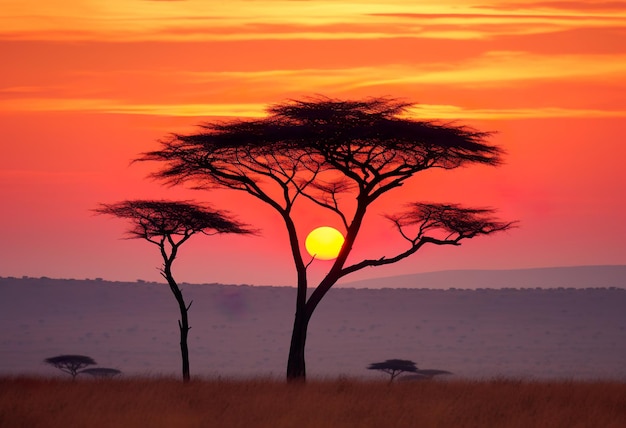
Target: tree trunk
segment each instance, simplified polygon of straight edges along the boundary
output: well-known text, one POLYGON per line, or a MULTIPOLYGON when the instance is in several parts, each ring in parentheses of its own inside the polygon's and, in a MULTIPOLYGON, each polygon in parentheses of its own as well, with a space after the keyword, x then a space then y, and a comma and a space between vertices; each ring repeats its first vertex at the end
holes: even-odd
POLYGON ((180 313, 180 319, 178 322, 180 333, 180 344, 182 363, 182 373, 184 382, 189 382, 190 378, 190 370, 188 344, 187 341, 189 328, 188 313, 189 306, 186 305, 181 291, 171 273, 171 262, 173 258, 172 256, 171 259, 166 261, 164 270, 164 274, 169 286, 177 301, 180 313))
POLYGON ((290 382, 304 382, 306 378, 305 349, 306 339, 308 324, 308 318, 304 314, 304 310, 299 310, 296 314, 292 335, 287 368, 287 380, 290 382))
POLYGON ((310 318, 306 310, 307 287, 308 283, 307 276, 307 266, 304 264, 300 250, 296 228, 292 220, 286 211, 283 216, 288 233, 297 274, 297 285, 296 310, 288 359, 287 370, 287 382, 304 382, 306 379, 305 348, 308 324, 310 318))
POLYGON ((341 276, 341 270, 350 251, 366 211, 367 204, 360 202, 343 248, 331 269, 320 283, 313 291, 311 295, 307 301, 307 284, 306 267, 301 263, 302 259, 298 249, 297 234, 289 218, 285 217, 291 239, 291 243, 298 274, 298 284, 296 312, 290 347, 287 371, 287 378, 288 382, 299 381, 304 382, 306 378, 305 349, 308 324, 315 309, 325 295, 341 276))
POLYGON ((187 340, 188 336, 188 332, 190 328, 188 324, 187 309, 185 306, 184 301, 179 303, 181 310, 181 320, 179 321, 180 335, 180 343, 182 362, 182 373, 184 382, 189 382, 190 376, 189 354, 187 340))

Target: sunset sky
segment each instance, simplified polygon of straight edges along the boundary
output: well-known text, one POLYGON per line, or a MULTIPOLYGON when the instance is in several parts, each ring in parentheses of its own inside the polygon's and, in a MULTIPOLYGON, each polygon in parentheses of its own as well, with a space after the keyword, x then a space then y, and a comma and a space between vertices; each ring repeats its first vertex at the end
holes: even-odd
MULTIPOLYGON (((284 228, 277 214, 245 193, 229 191, 194 191, 180 187, 168 188, 146 177, 158 164, 129 164, 141 153, 158 147, 157 140, 173 132, 189 132, 202 120, 263 116, 266 105, 317 94, 350 99, 377 96, 398 97, 418 104, 410 113, 416 118, 452 121, 495 133, 490 141, 506 150, 505 164, 497 168, 475 166, 456 171, 425 172, 381 199, 369 215, 352 260, 393 255, 406 247, 383 217, 411 201, 457 202, 473 206, 497 208, 502 219, 519 220, 519 228, 501 234, 467 241, 460 247, 427 247, 402 263, 357 273, 349 280, 448 269, 496 269, 593 264, 626 264, 626 171, 626 1, 439 0, 281 1, 245 0, 214 1, 196 0, 0 0, 0 121, 2 152, 0 159, 1 236, 0 276, 160 280, 158 249, 145 241, 122 240, 127 224, 122 220, 96 216, 90 211, 99 204, 139 198, 193 199, 226 210, 262 231, 258 237, 196 237, 182 247, 174 272, 179 281, 293 285, 295 278, 284 228)), ((338 222, 303 210, 299 221, 302 245, 309 229, 338 222)), ((319 277, 331 264, 318 260, 309 267, 313 277, 319 277)))

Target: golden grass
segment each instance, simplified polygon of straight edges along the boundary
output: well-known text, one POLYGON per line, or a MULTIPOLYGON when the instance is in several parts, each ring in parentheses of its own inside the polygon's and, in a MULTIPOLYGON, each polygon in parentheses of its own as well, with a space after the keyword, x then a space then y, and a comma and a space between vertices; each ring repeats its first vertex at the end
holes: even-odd
POLYGON ((140 378, 101 380, 69 380, 16 377, 0 379, 0 427, 20 428, 117 427, 304 427, 565 427, 626 427, 626 383, 606 381, 595 382, 494 380, 482 381, 459 380, 394 383, 348 380, 310 381, 305 384, 289 384, 280 381, 264 380, 194 380, 188 384, 170 378, 140 378))

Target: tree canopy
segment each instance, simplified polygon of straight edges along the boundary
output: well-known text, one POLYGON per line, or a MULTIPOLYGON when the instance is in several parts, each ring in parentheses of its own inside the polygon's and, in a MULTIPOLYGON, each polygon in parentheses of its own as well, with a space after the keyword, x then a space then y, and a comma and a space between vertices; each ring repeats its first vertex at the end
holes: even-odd
POLYGON ((415 362, 409 360, 395 359, 389 359, 382 362, 373 363, 368 366, 368 370, 377 370, 381 371, 390 375, 390 382, 394 380, 397 376, 404 372, 414 373, 418 370, 415 362))
POLYGON ((60 356, 50 357, 45 359, 44 362, 53 366, 75 378, 80 370, 88 366, 97 364, 91 357, 80 355, 58 355, 60 356))
POLYGON ((356 187, 360 198, 370 203, 386 191, 398 186, 419 171, 431 168, 453 169, 470 163, 500 164, 501 149, 484 141, 490 134, 462 126, 410 119, 405 115, 412 104, 389 98, 374 98, 358 101, 344 101, 320 97, 306 100, 294 100, 268 107, 268 117, 260 119, 202 123, 199 132, 187 135, 175 134, 161 142, 162 149, 145 153, 139 160, 154 160, 164 162, 165 166, 153 175, 172 184, 193 180, 197 186, 223 186, 246 191, 280 209, 288 211, 298 196, 303 196, 341 216, 347 228, 348 222, 336 205, 335 196, 356 187), (271 185, 282 190, 282 197, 272 197, 271 185))
POLYGON ((411 380, 416 379, 429 379, 437 375, 452 374, 452 373, 444 370, 434 369, 418 369, 415 362, 409 360, 395 359, 389 359, 384 361, 370 364, 367 368, 370 370, 376 370, 381 371, 390 375, 390 382, 403 373, 410 373, 413 375, 404 377, 401 379, 407 379, 411 380))
POLYGON ((79 372, 83 374, 88 374, 96 378, 112 378, 122 373, 120 370, 111 368, 103 368, 100 367, 96 368, 91 368, 85 369, 79 372))
POLYGON ((244 224, 228 217, 228 213, 211 209, 210 207, 189 201, 143 200, 128 200, 112 204, 102 204, 94 210, 99 214, 106 214, 131 220, 131 227, 127 232, 130 238, 141 238, 160 245, 160 240, 155 241, 155 239, 169 236, 179 236, 185 239, 196 233, 209 235, 219 233, 252 233, 244 224))

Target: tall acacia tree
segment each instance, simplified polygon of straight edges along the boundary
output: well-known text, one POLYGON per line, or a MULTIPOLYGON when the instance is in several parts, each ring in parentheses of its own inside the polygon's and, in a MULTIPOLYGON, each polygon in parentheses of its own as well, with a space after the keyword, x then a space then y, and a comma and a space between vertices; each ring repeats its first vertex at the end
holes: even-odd
POLYGON ((188 343, 188 332, 190 328, 188 318, 188 312, 192 302, 186 303, 181 290, 174 278, 172 272, 172 266, 181 245, 195 234, 213 235, 223 233, 245 234, 253 232, 244 225, 231 218, 224 212, 216 211, 201 205, 185 201, 128 200, 113 204, 102 204, 94 211, 100 214, 106 214, 130 220, 132 226, 128 231, 129 238, 140 238, 158 246, 163 260, 161 274, 166 280, 179 306, 180 316, 178 322, 180 333, 180 345, 182 361, 182 375, 185 382, 190 381, 190 373, 188 343))
POLYGON ((458 205, 418 202, 408 205, 405 212, 387 215, 408 244, 407 248, 387 257, 347 262, 368 210, 380 196, 401 186, 418 172, 433 168, 452 169, 471 164, 499 165, 502 150, 486 141, 490 134, 466 127, 408 118, 406 112, 412 104, 389 98, 370 98, 362 100, 341 100, 317 97, 303 100, 291 100, 268 107, 268 116, 259 119, 204 123, 199 132, 185 135, 175 134, 161 141, 160 149, 143 154, 138 160, 162 162, 162 168, 153 175, 169 184, 191 183, 198 188, 220 187, 246 192, 272 207, 280 216, 286 228, 297 275, 296 310, 288 360, 287 379, 305 379, 305 347, 308 324, 315 309, 324 296, 339 279, 364 268, 395 263, 411 255, 427 244, 458 245, 463 240, 508 229, 513 225, 495 218, 491 209, 464 208, 458 205), (303 257, 293 212, 294 204, 306 199, 338 216, 345 229, 345 243, 327 274, 314 288, 308 297, 307 264, 303 257))

